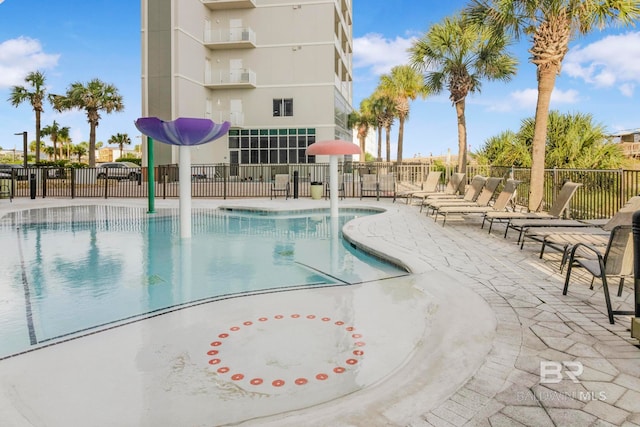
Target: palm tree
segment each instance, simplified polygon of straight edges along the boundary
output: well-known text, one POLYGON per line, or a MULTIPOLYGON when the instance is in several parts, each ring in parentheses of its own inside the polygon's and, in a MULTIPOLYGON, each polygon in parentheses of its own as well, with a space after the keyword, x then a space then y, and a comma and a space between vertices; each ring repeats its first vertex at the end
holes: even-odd
POLYGON ((60 140, 65 140, 69 138, 69 127, 62 127, 54 120, 52 125, 45 126, 40 133, 45 136, 49 136, 53 144, 54 156, 54 160, 57 160, 58 156, 57 143, 60 140))
POLYGON ((503 36, 494 36, 487 28, 472 25, 457 15, 450 18, 445 18, 443 22, 432 26, 428 32, 410 48, 412 66, 425 74, 425 85, 432 93, 441 93, 446 86, 449 92, 449 98, 456 110, 458 131, 458 171, 464 171, 467 163, 467 132, 465 115, 466 98, 469 93, 480 92, 482 79, 508 81, 516 72, 517 60, 506 53, 507 39, 503 36))
POLYGON ((386 156, 387 162, 390 162, 390 131, 395 119, 395 105, 394 100, 378 88, 371 97, 371 110, 375 120, 376 126, 378 130, 378 144, 377 161, 382 161, 382 130, 386 130, 386 156))
MULTIPOLYGON (((602 124, 595 123, 591 114, 573 113, 561 113, 552 110, 549 114, 545 164, 545 168, 615 169, 623 166, 624 156, 618 144, 613 143, 607 140, 605 128, 602 124)), ((517 133, 510 131, 503 132, 497 136, 489 138, 481 149, 475 154, 479 163, 500 166, 531 167, 531 148, 534 138, 535 118, 531 117, 523 120, 520 128, 517 133)))
POLYGON ((560 73, 562 62, 569 49, 569 42, 577 36, 587 34, 597 28, 602 28, 611 23, 631 24, 640 17, 640 0, 537 0, 472 0, 472 4, 464 11, 473 21, 486 26, 499 33, 510 33, 517 38, 524 36, 531 37, 530 59, 537 69, 537 83, 538 93, 535 117, 535 125, 532 151, 531 182, 529 196, 529 209, 533 211, 538 210, 542 205, 544 182, 545 148, 551 94, 554 88, 556 76, 560 73))
POLYGON ((60 144, 60 155, 61 159, 64 155, 64 154, 66 150, 66 158, 69 159, 71 158, 71 150, 73 146, 71 137, 67 135, 65 136, 60 136, 59 134, 58 141, 60 144))
POLYGON ((123 147, 126 143, 126 145, 130 145, 131 144, 131 140, 128 135, 129 134, 123 133, 125 134, 117 133, 116 135, 112 135, 110 139, 108 140, 108 144, 116 144, 119 146, 120 154, 121 159, 123 155, 123 147))
POLYGON ((16 107, 27 100, 32 107, 35 113, 35 135, 37 143, 35 148, 36 158, 36 163, 40 161, 41 122, 41 113, 44 111, 43 106, 43 101, 46 95, 45 76, 40 70, 26 74, 25 82, 29 83, 31 90, 22 86, 12 86, 9 102, 16 107))
POLYGON ((360 157, 361 161, 365 161, 365 153, 366 149, 365 145, 369 130, 375 123, 375 118, 374 118, 371 106, 372 102, 370 98, 366 98, 360 102, 360 110, 352 112, 349 116, 349 128, 357 128, 357 135, 360 145, 360 157))
POLYGON ((93 79, 85 85, 79 82, 72 83, 67 90, 65 96, 53 96, 51 99, 55 109, 59 111, 69 110, 77 108, 85 111, 90 125, 89 148, 89 167, 95 167, 96 133, 96 128, 99 124, 100 117, 100 112, 103 111, 109 114, 115 111, 119 112, 124 110, 124 105, 122 101, 122 97, 115 86, 105 83, 98 79, 93 79))
POLYGON ((404 124, 409 117, 410 105, 410 101, 414 100, 419 96, 424 99, 429 93, 428 88, 424 85, 422 77, 415 69, 408 65, 400 65, 392 68, 390 74, 381 75, 379 89, 384 93, 394 100, 396 112, 395 116, 397 117, 399 122, 398 133, 397 158, 398 163, 402 163, 404 124))
POLYGON ((88 142, 82 142, 72 147, 74 148, 72 150, 73 154, 74 154, 78 156, 78 163, 82 162, 81 161, 82 156, 83 156, 87 154, 88 142))
POLYGON ((50 161, 54 154, 54 150, 53 147, 49 146, 45 146, 44 148, 43 146, 43 152, 47 155, 50 161))

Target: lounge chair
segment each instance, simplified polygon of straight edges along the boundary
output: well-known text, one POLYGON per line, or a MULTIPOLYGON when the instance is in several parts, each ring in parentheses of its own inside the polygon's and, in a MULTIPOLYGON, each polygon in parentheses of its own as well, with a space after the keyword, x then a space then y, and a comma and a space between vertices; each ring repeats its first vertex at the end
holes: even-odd
POLYGON ((438 198, 434 200, 428 199, 429 207, 432 211, 433 214, 442 207, 447 206, 488 206, 491 202, 498 185, 502 182, 502 178, 494 177, 484 179, 484 184, 481 189, 478 198, 477 196, 473 202, 466 199, 438 198))
POLYGON ((379 195, 379 190, 377 176, 376 174, 364 174, 361 176, 360 187, 360 199, 366 196, 371 195, 375 195, 378 199, 379 195))
POLYGON ((449 179, 443 191, 421 192, 416 193, 411 197, 420 199, 420 213, 425 205, 425 201, 429 198, 441 194, 455 195, 459 193, 461 188, 464 193, 465 179, 465 173, 453 173, 449 179))
POLYGON ((523 234, 529 227, 538 227, 565 226, 569 227, 576 226, 585 226, 584 221, 568 220, 561 219, 577 189, 583 184, 567 181, 562 187, 557 197, 548 212, 516 212, 488 213, 483 220, 483 227, 485 221, 490 221, 489 234, 494 221, 506 222, 504 237, 506 238, 510 228, 516 230, 520 233, 518 240, 519 243, 523 234))
POLYGON ((526 238, 542 242, 539 258, 543 258, 545 250, 552 249, 562 252, 562 257, 560 265, 561 272, 566 262, 573 246, 579 243, 584 243, 594 247, 603 248, 607 246, 610 236, 611 231, 617 226, 622 225, 631 225, 633 212, 640 209, 640 196, 634 196, 605 223, 601 227, 571 228, 558 227, 545 228, 533 230, 533 233, 527 233, 522 237, 523 243, 526 238))
POLYGON ((405 191, 397 192, 394 198, 393 202, 395 202, 396 198, 404 198, 408 205, 416 193, 432 193, 436 192, 438 188, 439 182, 442 172, 440 171, 430 171, 420 190, 409 190, 405 191))
POLYGON ((614 276, 620 278, 617 295, 621 296, 624 284, 624 279, 633 275, 633 269, 634 259, 633 250, 632 227, 627 225, 613 227, 604 255, 598 249, 582 243, 578 243, 571 249, 563 291, 563 295, 567 294, 572 271, 574 266, 584 267, 593 277, 591 283, 590 289, 593 289, 593 283, 596 277, 600 278, 602 282, 609 322, 614 325, 614 315, 633 315, 634 311, 613 310, 608 287, 608 277, 614 276))
POLYGON ((509 179, 500 193, 492 206, 444 206, 438 209, 435 213, 434 219, 436 223, 439 215, 443 215, 443 228, 446 223, 447 215, 451 213, 460 214, 471 214, 476 213, 485 214, 488 212, 500 212, 505 210, 513 197, 517 188, 521 181, 509 179))
POLYGON ((477 199, 481 192, 486 182, 487 178, 480 175, 475 175, 472 179, 470 183, 466 188, 463 194, 434 194, 427 197, 428 201, 426 202, 426 206, 431 205, 434 201, 447 199, 448 200, 465 200, 469 202, 473 202, 477 199))
POLYGON ((273 183, 272 181, 271 194, 271 199, 273 199, 275 193, 276 197, 278 193, 285 193, 285 200, 289 198, 290 193, 290 189, 289 174, 276 174, 273 183))

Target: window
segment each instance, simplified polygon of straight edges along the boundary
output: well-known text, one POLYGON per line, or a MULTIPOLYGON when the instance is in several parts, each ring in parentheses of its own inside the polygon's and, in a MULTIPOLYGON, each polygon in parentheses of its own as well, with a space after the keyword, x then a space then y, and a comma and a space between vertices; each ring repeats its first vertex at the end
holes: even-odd
POLYGON ((315 163, 315 156, 306 156, 306 148, 316 141, 314 128, 308 129, 248 129, 239 130, 233 129, 229 131, 229 143, 230 163, 243 165, 250 164, 275 164, 298 163, 315 163))
POLYGON ((287 98, 283 99, 273 99, 273 116, 276 117, 293 116, 293 98, 287 98))

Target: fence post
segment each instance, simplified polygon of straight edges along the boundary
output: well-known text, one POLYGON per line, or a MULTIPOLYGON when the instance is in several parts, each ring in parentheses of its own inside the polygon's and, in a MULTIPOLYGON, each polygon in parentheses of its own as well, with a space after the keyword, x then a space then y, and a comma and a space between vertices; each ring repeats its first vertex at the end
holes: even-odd
POLYGON ((227 164, 223 164, 223 199, 226 200, 227 196, 227 164))
POLYGON ((74 199, 76 194, 76 190, 75 186, 76 180, 76 170, 75 168, 71 168, 70 171, 71 175, 70 179, 71 183, 71 198, 74 199))

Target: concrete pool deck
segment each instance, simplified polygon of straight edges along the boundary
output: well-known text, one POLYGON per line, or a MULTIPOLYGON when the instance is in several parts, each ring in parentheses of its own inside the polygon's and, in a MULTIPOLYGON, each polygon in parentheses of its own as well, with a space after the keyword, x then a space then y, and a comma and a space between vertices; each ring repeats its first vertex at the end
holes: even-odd
MULTIPOLYGON (((246 404, 274 407, 242 425, 304 426, 497 426, 640 425, 640 350, 630 337, 628 317, 617 316, 615 326, 608 323, 598 282, 592 292, 585 277, 575 281, 566 297, 561 295, 564 276, 558 272, 558 257, 538 260, 536 245, 529 245, 521 252, 513 239, 503 239, 499 230, 489 236, 476 219, 449 220, 444 228, 411 206, 384 200, 344 200, 340 206, 371 206, 387 208, 387 213, 348 223, 343 232, 358 244, 407 265, 414 273, 407 283, 364 285, 356 289, 332 288, 249 297, 260 304, 240 304, 245 298, 225 302, 225 308, 208 331, 199 327, 212 315, 206 307, 197 307, 103 332, 0 362, 0 426, 58 426, 70 420, 93 420, 92 425, 177 425, 169 418, 172 413, 187 414, 180 425, 220 425, 234 420, 214 421, 217 413, 226 409, 211 398, 211 366, 200 367, 193 356, 217 347, 210 346, 221 327, 262 318, 270 325, 281 313, 291 325, 245 341, 245 345, 263 338, 263 348, 287 350, 287 364, 306 358, 316 365, 327 362, 321 350, 332 344, 307 347, 319 341, 298 337, 296 343, 276 344, 280 330, 299 333, 294 315, 340 318, 361 334, 367 357, 350 357, 360 369, 341 378, 340 396, 328 400, 312 371, 294 375, 291 380, 305 379, 307 396, 292 386, 273 399, 255 398, 235 411, 250 411, 246 404), (541 377, 541 363, 554 364, 571 361, 560 373, 562 380, 554 383, 555 373, 541 377), (80 390, 83 395, 95 396, 91 404, 102 401, 102 409, 59 396, 80 390), (286 398, 299 400, 301 407, 277 415, 286 398), (130 406, 108 404, 114 396, 121 396, 130 406), (430 301, 436 301, 436 316, 419 317, 434 308, 430 301), (80 366, 87 370, 76 377, 68 375, 80 366), (113 374, 124 375, 130 382, 114 380, 113 374), (568 375, 581 370, 574 383, 568 375), (435 297, 421 302, 423 293, 435 297), (349 297, 348 308, 338 303, 349 297), (381 358, 366 359, 372 351, 381 358)), ((101 199, 18 199, 0 203, 0 217, 11 210, 73 205, 102 204, 121 206, 144 206, 145 200, 101 199)), ((194 208, 227 205, 282 209, 329 208, 325 200, 193 200, 194 208)), ((621 298, 613 297, 614 302, 632 308, 633 296, 628 284, 621 298)), ((259 387, 280 387, 272 372, 262 371, 271 383, 259 387)), ((177 200, 157 200, 157 207, 177 207, 177 200)), ((248 365, 255 359, 232 356, 228 360, 248 365)), ((201 356, 208 365, 225 349, 222 340, 219 354, 201 356)), ((220 400, 228 402, 236 391, 230 389, 220 400)), ((256 391, 275 395, 273 388, 256 391)))

